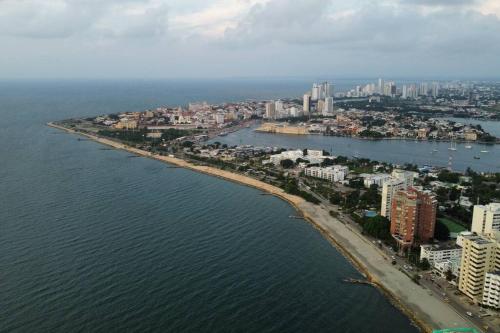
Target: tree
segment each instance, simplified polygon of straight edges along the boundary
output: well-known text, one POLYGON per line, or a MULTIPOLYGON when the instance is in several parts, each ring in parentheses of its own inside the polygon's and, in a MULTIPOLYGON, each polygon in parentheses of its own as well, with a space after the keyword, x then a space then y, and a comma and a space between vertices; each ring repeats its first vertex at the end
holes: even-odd
POLYGON ((425 271, 425 270, 429 270, 430 268, 430 264, 427 258, 423 258, 420 262, 420 268, 425 271))
POLYGON ((453 279, 453 274, 451 270, 452 269, 448 269, 445 273, 445 274, 447 281, 452 281, 453 279))
POLYGON ((283 169, 288 169, 293 167, 295 165, 293 161, 289 159, 283 159, 285 160, 281 160, 280 163, 281 167, 285 168, 283 169))
POLYGON ((390 231, 390 221, 386 217, 378 216, 369 218, 365 218, 362 226, 364 232, 370 235, 379 239, 386 240, 391 238, 390 231))
POLYGON ((435 229, 434 238, 441 241, 445 241, 449 239, 450 233, 448 229, 445 224, 444 225, 441 221, 437 220, 435 225, 435 229))

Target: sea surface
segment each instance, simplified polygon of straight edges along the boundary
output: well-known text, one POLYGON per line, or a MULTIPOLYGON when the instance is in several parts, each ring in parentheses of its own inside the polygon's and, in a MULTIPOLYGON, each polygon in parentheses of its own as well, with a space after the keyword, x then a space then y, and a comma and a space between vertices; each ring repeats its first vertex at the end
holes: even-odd
POLYGON ((205 100, 212 102, 250 98, 275 98, 299 94, 310 85, 307 81, 213 81, 1 81, 0 89, 0 332, 401 332, 417 332, 417 328, 375 288, 341 282, 345 277, 359 277, 359 273, 311 226, 304 221, 288 218, 296 212, 292 207, 278 198, 260 195, 261 191, 143 158, 137 158, 126 152, 109 149, 91 141, 79 141, 76 137, 45 126, 48 121, 126 111, 205 100))

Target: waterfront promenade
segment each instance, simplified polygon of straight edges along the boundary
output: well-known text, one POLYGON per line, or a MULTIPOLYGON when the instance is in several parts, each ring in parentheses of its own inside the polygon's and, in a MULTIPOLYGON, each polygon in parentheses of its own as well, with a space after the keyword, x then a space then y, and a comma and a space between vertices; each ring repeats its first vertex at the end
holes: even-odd
POLYGON ((282 189, 249 177, 207 166, 196 165, 174 157, 155 155, 149 152, 131 147, 112 140, 72 130, 49 122, 48 125, 68 132, 85 136, 97 142, 142 156, 152 158, 181 167, 257 188, 284 199, 291 204, 328 239, 363 273, 373 282, 403 311, 411 318, 425 331, 437 328, 473 326, 470 322, 457 313, 446 303, 428 295, 424 289, 412 281, 405 275, 393 267, 384 255, 378 248, 363 237, 354 229, 331 217, 327 208, 309 203, 299 197, 285 193, 282 189))

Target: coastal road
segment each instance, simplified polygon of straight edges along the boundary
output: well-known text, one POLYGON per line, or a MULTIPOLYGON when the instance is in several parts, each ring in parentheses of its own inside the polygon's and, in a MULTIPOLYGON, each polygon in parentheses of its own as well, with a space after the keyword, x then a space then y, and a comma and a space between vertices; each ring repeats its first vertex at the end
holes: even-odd
POLYGON ((464 327, 474 327, 480 331, 484 331, 468 319, 457 313, 451 306, 440 299, 430 296, 427 290, 413 282, 408 276, 392 265, 386 254, 349 223, 344 223, 330 216, 329 211, 336 211, 334 206, 323 200, 320 206, 305 202, 299 207, 306 218, 312 220, 337 246, 346 256, 354 261, 373 281, 379 285, 394 298, 395 303, 405 310, 410 317, 422 323, 426 323, 433 329, 464 327))

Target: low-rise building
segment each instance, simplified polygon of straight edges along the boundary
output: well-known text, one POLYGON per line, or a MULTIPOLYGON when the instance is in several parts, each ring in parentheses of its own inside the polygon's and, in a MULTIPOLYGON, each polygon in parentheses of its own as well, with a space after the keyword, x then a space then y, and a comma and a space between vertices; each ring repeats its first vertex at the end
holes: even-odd
POLYGON ((432 266, 435 262, 451 261, 455 261, 461 258, 462 252, 462 248, 455 244, 447 244, 441 245, 429 244, 427 245, 421 245, 420 248, 421 249, 420 256, 420 260, 427 259, 432 266))
POLYGON ((332 182, 340 182, 344 180, 347 175, 348 171, 348 167, 344 166, 336 165, 335 166, 323 167, 325 168, 319 167, 310 167, 303 170, 306 176, 324 179, 328 180, 332 182))
POLYGON ((389 180, 390 178, 391 180, 391 175, 383 173, 378 173, 380 174, 368 174, 363 177, 364 179, 364 186, 369 189, 371 185, 376 185, 380 188, 382 188, 384 182, 389 180))
POLYGON ((303 151, 301 150, 289 150, 291 151, 286 151, 282 152, 279 154, 271 155, 270 158, 270 162, 274 164, 275 165, 279 165, 282 160, 290 159, 294 162, 299 158, 303 158, 303 151))

